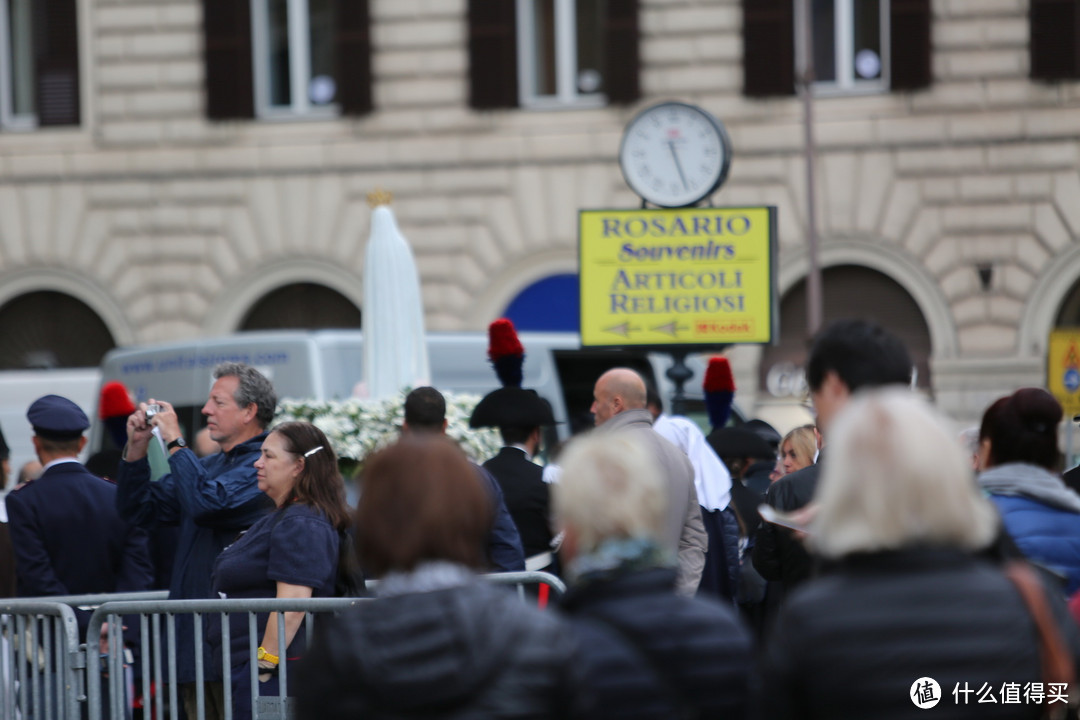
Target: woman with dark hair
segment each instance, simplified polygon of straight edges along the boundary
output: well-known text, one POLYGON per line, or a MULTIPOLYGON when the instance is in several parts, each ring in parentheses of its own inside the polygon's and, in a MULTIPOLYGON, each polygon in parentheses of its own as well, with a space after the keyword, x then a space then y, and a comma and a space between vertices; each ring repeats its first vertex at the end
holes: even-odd
MULTIPOLYGON (((303 598, 332 596, 338 571, 340 538, 349 523, 349 511, 344 499, 344 483, 338 471, 336 456, 323 432, 310 423, 290 422, 277 425, 264 440, 259 458, 255 462, 259 488, 273 500, 278 509, 258 522, 218 556, 212 579, 214 591, 228 598, 303 598)), ((284 639, 278 637, 277 613, 258 615, 257 632, 261 638, 258 654, 260 695, 277 695, 277 667, 282 660, 295 658, 302 649, 297 633, 304 618, 303 612, 286 612, 284 639)), ((250 718, 252 708, 247 613, 235 613, 230 616, 231 644, 231 668, 234 719, 250 718)), ((220 646, 213 657, 220 659, 220 646)))
POLYGON ((990 496, 1000 511, 1006 531, 1027 559, 1065 576, 1070 595, 1080 589, 1080 496, 1065 485, 1060 476, 1061 456, 1058 446, 1058 426, 1063 416, 1062 407, 1052 395, 1040 388, 1024 388, 994 402, 984 413, 979 432, 979 484, 990 496))
POLYGON ((482 718, 511 717, 551 718, 572 716, 576 700, 570 679, 580 665, 573 659, 574 644, 565 625, 554 616, 525 605, 512 593, 476 577, 475 571, 485 566, 484 549, 493 514, 490 497, 461 451, 443 436, 412 434, 378 453, 366 463, 356 521, 357 550, 364 570, 380 577, 375 598, 336 618, 322 620, 316 627, 313 647, 297 670, 298 717, 314 720, 397 717, 482 718))

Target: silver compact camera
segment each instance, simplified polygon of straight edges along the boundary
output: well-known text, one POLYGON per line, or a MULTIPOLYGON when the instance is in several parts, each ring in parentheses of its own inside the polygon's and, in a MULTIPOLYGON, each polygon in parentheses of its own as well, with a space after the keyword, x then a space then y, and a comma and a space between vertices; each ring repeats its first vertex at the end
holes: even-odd
POLYGON ((145 411, 146 422, 149 424, 150 420, 158 413, 163 409, 160 404, 155 403, 153 404, 148 404, 145 411))

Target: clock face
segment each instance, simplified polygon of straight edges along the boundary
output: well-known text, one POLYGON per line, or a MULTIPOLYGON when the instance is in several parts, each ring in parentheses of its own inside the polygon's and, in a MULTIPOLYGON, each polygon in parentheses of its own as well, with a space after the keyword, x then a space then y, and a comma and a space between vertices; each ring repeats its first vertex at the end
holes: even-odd
POLYGON ((678 102, 667 102, 645 109, 629 123, 624 133, 619 156, 620 164, 627 183, 642 199, 662 207, 682 207, 695 204, 715 191, 726 177, 731 160, 731 146, 723 127, 713 116, 698 107, 678 102))

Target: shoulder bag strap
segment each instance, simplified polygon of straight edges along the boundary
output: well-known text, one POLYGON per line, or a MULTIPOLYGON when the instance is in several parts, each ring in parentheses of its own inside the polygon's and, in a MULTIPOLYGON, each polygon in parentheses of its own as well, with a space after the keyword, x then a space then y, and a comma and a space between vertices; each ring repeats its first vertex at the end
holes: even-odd
POLYGON ((1005 576, 1016 586, 1036 625, 1039 645, 1040 663, 1044 683, 1067 683, 1070 693, 1070 701, 1068 706, 1059 704, 1047 705, 1047 717, 1057 717, 1055 711, 1061 710, 1063 715, 1073 704, 1071 695, 1075 687, 1075 669, 1073 659, 1068 649, 1047 601, 1042 584, 1035 572, 1025 561, 1009 561, 1004 567, 1005 576))

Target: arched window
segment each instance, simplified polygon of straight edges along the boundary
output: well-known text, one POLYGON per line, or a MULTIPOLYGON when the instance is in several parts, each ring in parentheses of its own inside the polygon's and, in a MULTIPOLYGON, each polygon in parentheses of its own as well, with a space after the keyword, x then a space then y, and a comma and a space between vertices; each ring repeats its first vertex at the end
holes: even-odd
MULTIPOLYGON (((918 388, 931 388, 929 358, 932 350, 928 325, 914 299, 903 287, 891 278, 877 271, 855 265, 840 265, 823 269, 823 326, 841 318, 860 318, 876 321, 904 342, 916 367, 918 388)), ((786 292, 780 303, 780 339, 777 346, 765 346, 760 367, 760 387, 766 393, 775 397, 798 396, 802 391, 797 385, 806 361, 809 342, 807 328, 805 280, 801 280, 786 292)))
POLYGON ((254 304, 240 324, 239 330, 296 329, 318 329, 341 328, 357 329, 361 328, 361 311, 347 298, 333 289, 315 283, 295 283, 278 288, 266 294, 254 304))
POLYGON ((518 330, 579 332, 580 304, 579 279, 577 274, 569 273, 549 276, 533 283, 520 292, 505 309, 503 316, 510 318, 518 330))
POLYGON ((69 295, 54 291, 35 291, 15 297, 0 308, 0 369, 96 367, 105 353, 115 347, 114 338, 101 318, 88 305, 69 295))
POLYGON ((1072 287, 1059 308, 1055 323, 1055 327, 1080 327, 1080 279, 1072 287))

